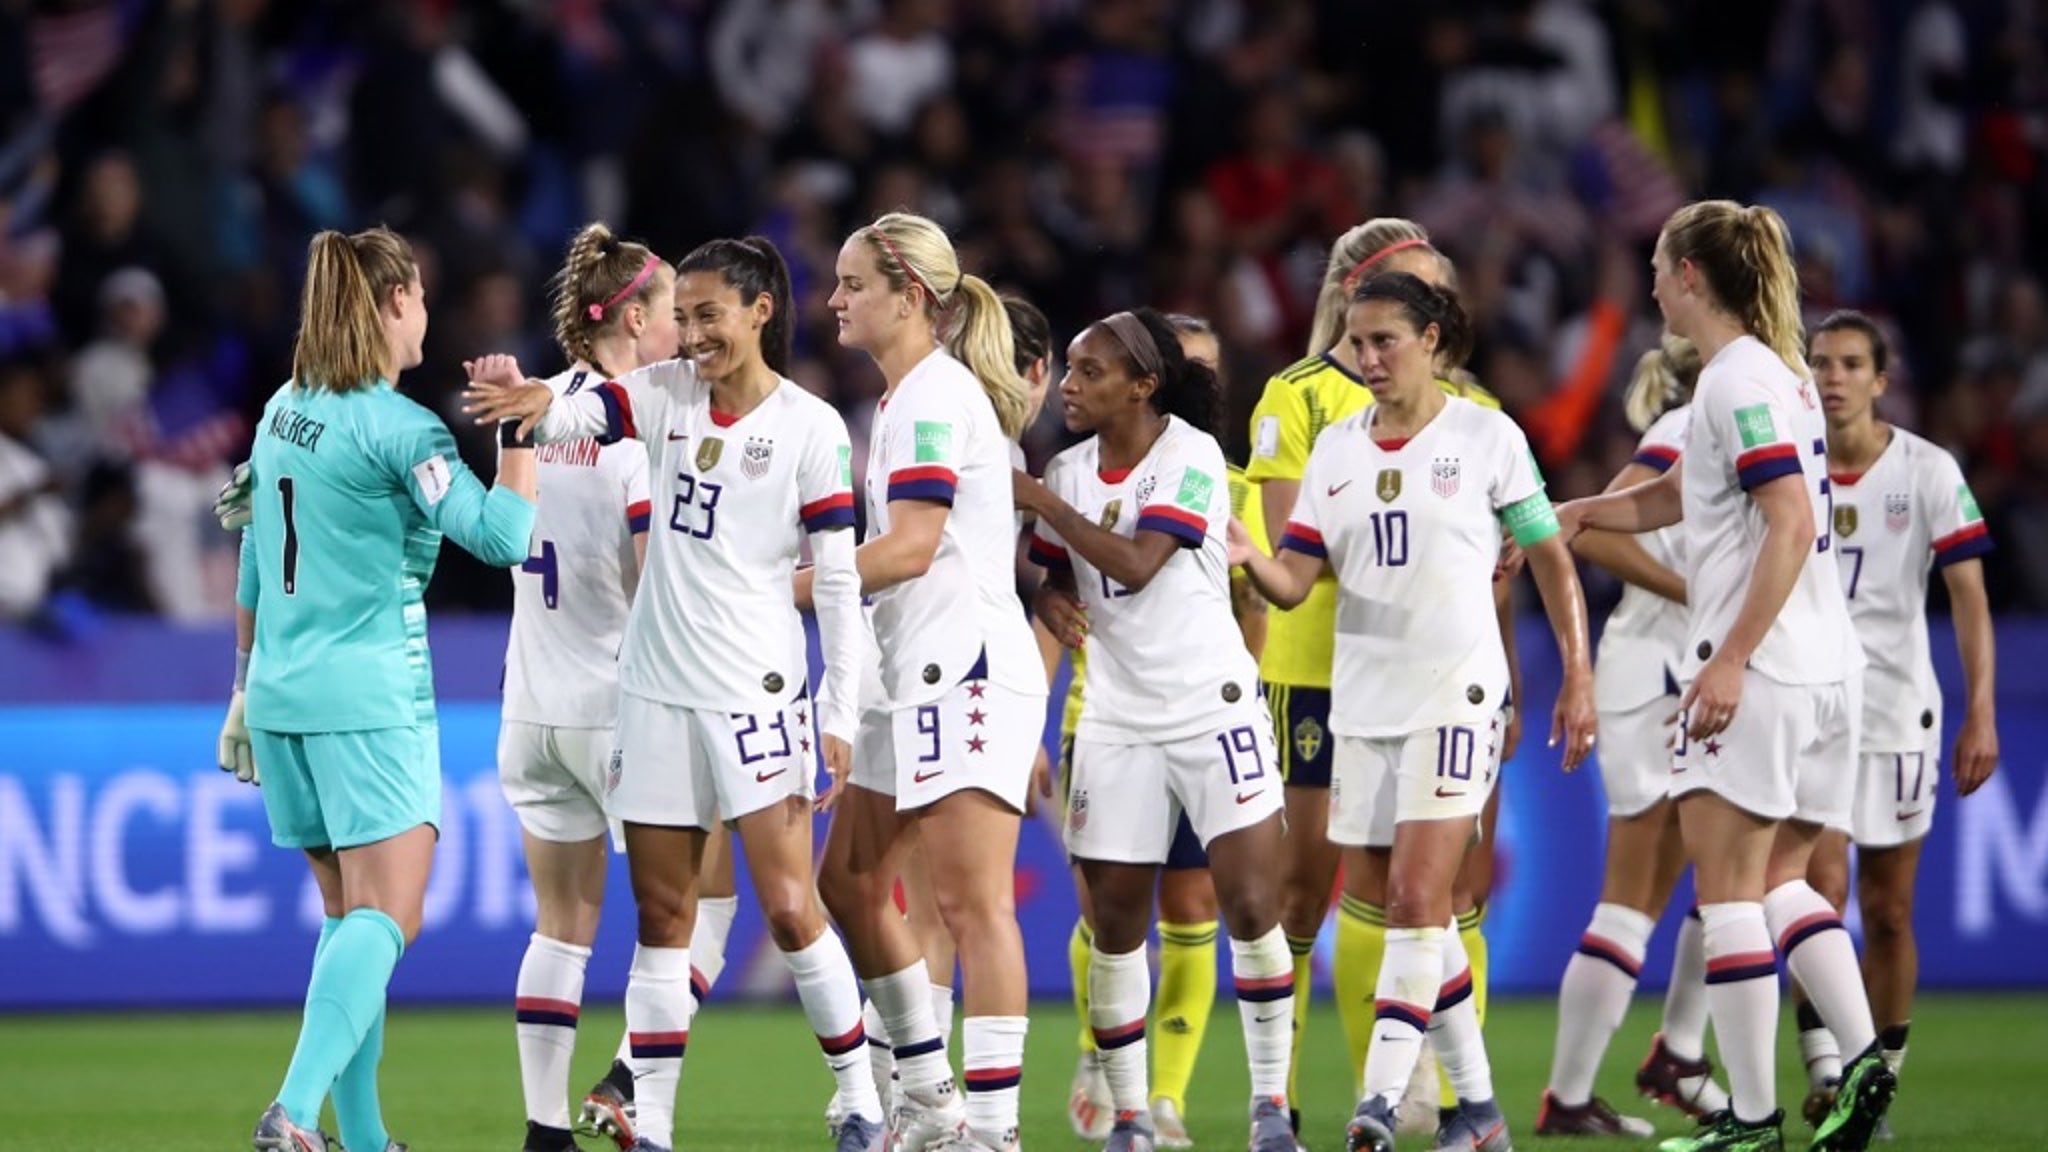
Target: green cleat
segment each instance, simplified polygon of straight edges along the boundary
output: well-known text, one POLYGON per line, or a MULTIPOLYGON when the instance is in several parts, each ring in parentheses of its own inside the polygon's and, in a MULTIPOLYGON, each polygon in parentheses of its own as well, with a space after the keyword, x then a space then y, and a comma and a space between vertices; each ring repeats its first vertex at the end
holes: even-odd
POLYGON ((1816 1127, 1811 1148, 1816 1152, 1862 1152, 1868 1146, 1896 1092, 1896 1075, 1884 1061, 1880 1047, 1874 1042, 1845 1067, 1831 1110, 1816 1127))
POLYGON ((1762 1121, 1746 1122, 1736 1119, 1732 1111, 1719 1112, 1703 1119, 1698 1130, 1691 1134, 1667 1139, 1659 1145, 1660 1152, 1783 1152, 1782 1129, 1783 1113, 1781 1109, 1762 1121))

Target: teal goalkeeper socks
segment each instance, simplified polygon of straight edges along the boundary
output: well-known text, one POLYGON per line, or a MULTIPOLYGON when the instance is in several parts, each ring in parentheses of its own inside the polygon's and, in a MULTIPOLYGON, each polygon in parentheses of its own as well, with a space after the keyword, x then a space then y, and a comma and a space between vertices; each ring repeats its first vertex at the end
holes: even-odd
POLYGON ((328 931, 323 927, 323 942, 317 951, 298 1043, 278 1098, 295 1125, 310 1129, 318 1126, 321 1104, 331 1088, 336 1090, 337 1111, 344 1116, 344 1141, 367 1152, 381 1152, 385 1142, 349 1143, 346 1120, 354 1119, 343 1098, 367 1099, 374 1115, 376 1056, 367 1042, 374 1035, 381 1050, 381 1025, 388 982, 403 949, 403 935, 393 919, 373 909, 356 909, 328 931), (361 1080, 370 1081, 369 1092, 343 1091, 337 1082, 361 1053, 365 1058, 351 1088, 359 1089, 361 1080))
MULTIPOLYGON (((383 1046, 385 1013, 382 1006, 355 1054, 336 1080, 331 1093, 344 1147, 383 1152, 390 1140, 382 1117, 377 1078, 383 1046)), ((323 921, 315 952, 316 965, 334 931, 342 922, 342 918, 326 917, 323 921)))

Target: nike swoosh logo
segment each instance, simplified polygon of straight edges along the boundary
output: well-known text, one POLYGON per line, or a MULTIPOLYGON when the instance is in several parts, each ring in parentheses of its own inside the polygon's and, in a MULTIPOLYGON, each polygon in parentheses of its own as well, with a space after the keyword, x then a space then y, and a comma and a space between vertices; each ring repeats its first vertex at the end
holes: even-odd
POLYGON ((1329 486, 1326 492, 1327 496, 1334 497, 1354 482, 1351 480, 1347 480, 1343 483, 1329 486))
POLYGON ((687 434, 678 434, 671 431, 667 433, 667 441, 672 442, 686 440, 687 434))
POLYGON ((1269 1016, 1263 1015, 1255 1017, 1255 1023, 1269 1023, 1287 1018, 1289 1014, 1285 1013, 1277 1013, 1269 1016))
POLYGON ((787 772, 788 768, 786 767, 773 772, 763 773, 757 771, 755 778, 757 782, 766 782, 779 776, 787 772))
POLYGON ((1460 797, 1468 793, 1464 790, 1446 790, 1443 786, 1438 786, 1435 790, 1435 795, 1439 798, 1451 798, 1460 797))
POLYGON ((1239 793, 1236 797, 1236 803, 1239 805, 1244 805, 1263 794, 1263 788, 1247 794, 1239 793))
POLYGON ((944 769, 927 772, 921 770, 915 773, 913 778, 915 783, 923 783, 944 774, 944 769))
POLYGON ((1923 810, 1911 810, 1909 811, 1901 811, 1895 812, 1895 819, 1901 821, 1905 821, 1913 819, 1922 814, 1923 810))
POLYGON ((1399 1042, 1409 1038, 1402 1036, 1392 1036, 1385 1034, 1378 1034, 1377 1039, 1388 1043, 1399 1042))

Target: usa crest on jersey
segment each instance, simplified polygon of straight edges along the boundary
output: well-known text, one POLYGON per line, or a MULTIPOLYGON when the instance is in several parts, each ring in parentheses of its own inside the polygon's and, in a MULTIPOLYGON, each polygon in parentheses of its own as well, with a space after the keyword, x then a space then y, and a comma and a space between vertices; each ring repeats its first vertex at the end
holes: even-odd
POLYGON ((1431 488, 1438 496, 1447 498, 1456 494, 1460 484, 1460 461, 1456 458, 1439 458, 1432 462, 1431 488))
POLYGON ((1911 501, 1909 493, 1888 493, 1884 499, 1887 529, 1894 533, 1902 533, 1909 527, 1911 516, 1911 501))
POLYGON ((759 479, 767 474, 771 460, 773 447, 772 441, 761 438, 749 438, 744 446, 741 467, 742 473, 750 479, 759 479))

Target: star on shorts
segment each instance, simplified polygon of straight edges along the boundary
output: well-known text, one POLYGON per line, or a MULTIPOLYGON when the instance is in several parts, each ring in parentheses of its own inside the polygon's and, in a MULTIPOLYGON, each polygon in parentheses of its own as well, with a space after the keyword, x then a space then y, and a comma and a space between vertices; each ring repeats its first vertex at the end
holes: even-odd
POLYGON ((968 740, 967 744, 969 753, 982 753, 985 749, 986 740, 977 734, 968 740))

